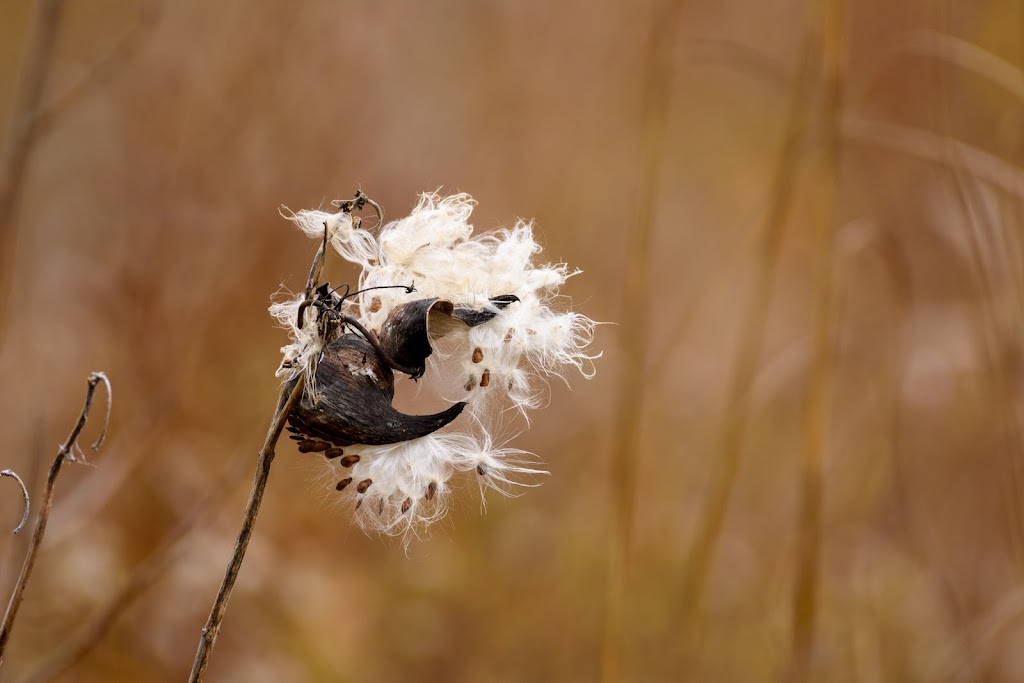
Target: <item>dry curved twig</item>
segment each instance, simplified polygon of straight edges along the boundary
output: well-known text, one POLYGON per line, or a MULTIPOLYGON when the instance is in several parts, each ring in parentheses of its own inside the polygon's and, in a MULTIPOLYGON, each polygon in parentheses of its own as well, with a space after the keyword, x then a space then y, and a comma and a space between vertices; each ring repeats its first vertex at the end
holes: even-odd
POLYGON ((20 487, 24 498, 24 506, 22 519, 18 525, 13 531, 14 534, 18 534, 23 529, 29 518, 31 505, 28 491, 24 483, 18 474, 13 470, 9 469, 0 470, 0 477, 10 477, 16 480, 20 487))
POLYGON ((111 401, 110 381, 104 372, 93 372, 88 379, 88 387, 84 405, 77 422, 66 440, 61 446, 50 469, 46 482, 37 521, 22 568, 7 606, 0 629, 0 665, 2 665, 4 652, 12 630, 14 621, 23 598, 47 524, 55 482, 64 461, 68 460, 72 462, 81 461, 73 456, 78 439, 88 419, 97 385, 101 383, 105 386, 107 393, 107 414, 100 435, 92 446, 93 450, 97 450, 104 440, 110 415, 111 401))

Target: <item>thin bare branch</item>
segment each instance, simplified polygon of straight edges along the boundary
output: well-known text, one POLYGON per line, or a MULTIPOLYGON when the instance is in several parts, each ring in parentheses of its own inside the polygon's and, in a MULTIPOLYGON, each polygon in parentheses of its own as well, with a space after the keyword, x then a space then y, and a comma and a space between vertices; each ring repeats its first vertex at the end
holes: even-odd
POLYGON ((112 409, 112 388, 108 377, 102 372, 92 373, 89 380, 91 385, 96 381, 100 381, 104 383, 106 389, 107 407, 103 425, 100 433, 90 448, 95 451, 100 448, 106 437, 112 409))
MULTIPOLYGON (((65 459, 74 461, 72 454, 78 439, 88 419, 97 385, 102 382, 107 389, 109 398, 110 382, 104 372, 93 372, 88 379, 88 388, 84 405, 78 420, 66 440, 61 446, 50 469, 46 482, 37 521, 21 571, 9 601, 0 629, 0 665, 2 665, 4 652, 12 630, 14 621, 23 598, 25 589, 44 535, 49 515, 56 478, 65 459)), ((108 397, 107 413, 103 432, 93 448, 98 448, 109 420, 110 404, 108 397)))
MULTIPOLYGON (((202 633, 189 679, 190 683, 198 683, 205 678, 210 656, 220 631, 229 599, 241 567, 261 505, 275 453, 276 444, 284 428, 292 408, 303 393, 306 383, 306 376, 304 372, 292 382, 282 384, 280 396, 258 459, 257 467, 242 523, 231 558, 202 633)), ((324 239, 319 247, 311 265, 305 290, 305 299, 309 301, 318 283, 326 255, 328 236, 328 229, 325 223, 324 239)))
POLYGON ((0 477, 10 477, 16 480, 20 487, 23 494, 24 503, 22 519, 18 525, 13 531, 14 534, 18 534, 23 529, 29 518, 31 505, 28 491, 20 476, 13 470, 9 469, 5 469, 0 472, 0 477))
POLYGON ((257 468, 242 524, 233 552, 207 621, 204 626, 189 680, 196 683, 204 679, 209 662, 209 658, 221 628, 225 611, 249 543, 259 511, 274 457, 276 444, 285 426, 287 418, 293 406, 303 391, 305 377, 303 373, 293 384, 285 383, 282 388, 277 407, 273 415, 263 447, 260 452, 257 468))

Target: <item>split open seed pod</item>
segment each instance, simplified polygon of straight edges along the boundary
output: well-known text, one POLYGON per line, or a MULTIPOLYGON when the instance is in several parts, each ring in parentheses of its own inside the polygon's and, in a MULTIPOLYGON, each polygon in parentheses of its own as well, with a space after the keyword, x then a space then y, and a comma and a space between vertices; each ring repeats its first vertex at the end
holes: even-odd
POLYGON ((317 394, 314 400, 306 393, 291 411, 289 421, 304 450, 316 452, 358 444, 381 445, 406 441, 427 435, 447 425, 461 413, 466 404, 460 402, 441 412, 430 415, 406 415, 393 408, 394 376, 391 363, 414 371, 413 378, 422 376, 427 358, 432 354, 431 340, 485 323, 518 298, 510 294, 491 299, 488 305, 480 309, 454 305, 451 301, 435 298, 418 300, 395 306, 382 326, 379 342, 388 357, 382 357, 366 339, 356 333, 344 333, 326 345, 316 371, 317 394))

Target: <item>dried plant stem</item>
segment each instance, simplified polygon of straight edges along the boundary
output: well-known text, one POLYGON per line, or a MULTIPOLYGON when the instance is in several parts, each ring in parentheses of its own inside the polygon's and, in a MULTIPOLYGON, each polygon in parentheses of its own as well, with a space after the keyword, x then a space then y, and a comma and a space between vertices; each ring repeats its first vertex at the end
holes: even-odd
POLYGON ((0 307, 5 307, 13 257, 15 236, 14 224, 28 161, 36 139, 36 118, 49 75, 58 31, 63 13, 63 0, 36 0, 32 31, 26 44, 22 60, 18 91, 0 161, 0 307))
POLYGON ((681 3, 676 0, 666 0, 653 13, 653 30, 648 52, 643 91, 642 128, 643 132, 642 173, 638 194, 636 227, 631 233, 626 260, 621 318, 624 348, 624 373, 617 411, 618 419, 614 440, 613 461, 612 522, 609 537, 605 619, 602 649, 602 681, 619 681, 622 676, 622 641, 628 556, 632 518, 638 441, 641 435, 649 330, 648 295, 652 236, 658 197, 658 183, 663 159, 671 86, 672 66, 670 50, 681 3))
POLYGON ((23 507, 23 515, 18 525, 12 532, 17 535, 23 529, 29 518, 31 506, 30 496, 26 487, 22 479, 14 470, 9 469, 5 469, 0 472, 0 477, 9 477, 15 479, 19 486, 23 495, 24 504, 23 507))
POLYGON ((839 124, 841 115, 845 8, 843 0, 826 0, 823 7, 822 66, 824 146, 820 182, 821 186, 820 209, 818 217, 818 260, 814 282, 813 358, 805 406, 803 454, 802 458, 795 584, 793 590, 790 680, 801 681, 808 677, 816 617, 823 490, 823 466, 828 437, 829 411, 834 369, 835 319, 833 269, 835 202, 839 157, 839 124))
POLYGON ((745 441, 745 427, 750 412, 751 390, 762 342, 778 255, 796 179, 800 147, 807 123, 812 76, 814 48, 813 33, 809 33, 801 60, 800 74, 791 102, 783 145, 774 177, 770 206, 762 229, 760 253, 744 316, 734 369, 707 496, 683 572, 681 583, 681 605, 677 617, 687 642, 686 651, 692 653, 694 642, 691 623, 701 603, 708 573, 727 510, 745 441))
POLYGON ((63 463, 66 459, 75 460, 73 449, 77 447, 77 440, 88 419, 97 385, 102 382, 107 390, 107 412, 103 430, 92 447, 95 451, 102 444, 110 418, 111 392, 109 380, 103 372, 95 372, 88 377, 88 388, 84 405, 77 422, 66 440, 59 450, 50 469, 46 482, 36 524, 23 565, 7 607, 0 630, 0 664, 2 664, 5 649, 11 633, 13 625, 45 531, 51 506, 55 482, 63 463))
POLYGON ((262 501, 275 453, 276 444, 285 426, 287 418, 295 402, 301 395, 305 385, 305 375, 300 375, 294 383, 285 383, 282 388, 278 403, 272 418, 264 444, 260 452, 254 480, 235 547, 202 633, 189 680, 194 683, 204 679, 212 650, 219 633, 228 602, 248 546, 262 501))

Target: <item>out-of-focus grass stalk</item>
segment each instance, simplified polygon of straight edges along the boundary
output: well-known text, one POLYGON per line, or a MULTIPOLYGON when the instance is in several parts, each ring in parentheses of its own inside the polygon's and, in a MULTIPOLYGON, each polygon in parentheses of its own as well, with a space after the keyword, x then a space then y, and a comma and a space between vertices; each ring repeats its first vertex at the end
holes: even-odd
POLYGON ((34 9, 33 26, 24 50, 14 109, 11 114, 8 131, 0 159, 0 325, 4 316, 11 278, 16 238, 16 218, 24 181, 36 136, 36 117, 47 83, 55 49, 57 35, 63 13, 63 0, 36 0, 34 9))
POLYGON ((663 162, 672 78, 672 41, 681 4, 678 0, 663 0, 654 6, 650 39, 643 73, 641 173, 636 202, 637 219, 628 241, 620 319, 623 345, 622 384, 616 409, 617 421, 613 441, 612 464, 612 512, 609 538, 604 630, 602 645, 601 677, 604 682, 619 681, 622 676, 625 592, 634 501, 636 461, 644 411, 647 348, 649 340, 651 245, 659 192, 659 178, 663 162))
POLYGON ((692 632, 694 619, 702 600, 708 573, 724 521, 745 442, 745 428, 750 411, 751 389, 758 364, 778 256, 795 184, 802 142, 807 122, 810 92, 813 88, 817 32, 807 27, 797 80, 791 101, 782 147, 774 174, 768 209, 760 235, 759 256, 750 286, 736 357, 718 444, 713 458, 711 478, 705 503, 681 578, 681 600, 677 620, 686 640, 684 655, 691 658, 697 642, 692 632))
MULTIPOLYGON (((1019 570, 1024 570, 1024 500, 1020 497, 1024 486, 1024 476, 1020 462, 1022 438, 1020 425, 1013 411, 1015 400, 1014 392, 1006 378, 1013 371, 1006 367, 1006 338, 1019 339, 1021 330, 1019 322, 1013 323, 1011 329, 1005 329, 999 315, 998 307, 1003 304, 997 293, 1003 291, 1003 285, 995 281, 982 250, 981 235, 977 208, 981 200, 971 188, 969 178, 965 178, 961 165, 953 164, 957 196, 962 205, 967 224, 970 270, 978 303, 970 312, 977 322, 972 331, 980 356, 989 390, 995 399, 994 417, 1007 447, 1007 475, 1004 493, 1010 544, 1019 570)), ((951 149, 950 154, 957 153, 951 149)))
POLYGON ((823 464, 828 443, 829 421, 834 368, 836 325, 833 278, 835 203, 840 147, 839 128, 841 112, 845 45, 845 3, 841 0, 825 0, 822 4, 822 122, 824 141, 819 177, 820 187, 819 214, 816 219, 818 246, 813 288, 814 292, 813 359, 805 406, 800 504, 795 582, 793 592, 790 680, 803 680, 807 677, 813 645, 817 603, 823 488, 823 464))
MULTIPOLYGON (((1024 301, 1017 265, 1005 240, 996 243, 1002 232, 1013 233, 1009 225, 993 224, 984 206, 986 200, 979 195, 976 178, 969 171, 963 159, 962 148, 954 143, 955 137, 948 70, 940 69, 938 73, 940 128, 943 133, 942 154, 949 160, 955 188, 967 225, 970 271, 978 305, 972 309, 978 323, 973 329, 989 389, 995 399, 996 410, 994 416, 1007 449, 1007 473, 1003 495, 1010 543, 1019 571, 1024 568, 1024 501, 1021 497, 1024 480, 1020 459, 1023 440, 1019 422, 1013 410, 1015 397, 1006 377, 1012 374, 1012 368, 1006 367, 1007 355, 1006 339, 1019 340, 1022 328, 1019 321, 1019 310, 1013 311, 1007 320, 1000 316, 1001 307, 1006 305, 999 294, 1013 287, 1017 303, 1024 301), (997 280, 1001 273, 1008 273, 1012 281, 1005 284, 997 280)), ((1013 66, 977 47, 946 34, 933 36, 938 54, 951 64, 959 66, 1004 86, 1018 98, 1024 90, 1024 74, 1013 66), (969 61, 960 57, 965 53, 973 56, 969 61)), ((939 25, 950 30, 949 9, 946 3, 939 3, 939 25)))
MULTIPOLYGON (((1024 337, 1024 256, 1021 249, 1024 243, 1018 230, 1012 228, 1024 224, 1024 201, 1019 197, 1006 196, 1001 206, 1006 233, 1011 243, 1006 251, 1014 295, 1010 316, 1012 320, 1011 339, 1019 340, 1024 337)), ((1012 540, 1019 572, 1024 571, 1024 503, 1021 499, 1021 452, 1024 442, 1017 417, 1010 407, 1014 404, 1012 391, 1001 374, 997 379, 1003 390, 1001 396, 1009 399, 1002 403, 1004 410, 1012 425, 1014 438, 1013 449, 1009 455, 1013 476, 1009 483, 1013 495, 1011 517, 1013 535, 1012 540)), ((1015 134, 1009 145, 1009 158, 1018 169, 1024 166, 1024 138, 1021 134, 1021 123, 1024 118, 1024 100, 1018 99, 1013 113, 1014 119, 1018 125, 1013 128, 1015 134)), ((1024 3, 1020 3, 1018 43, 1018 64, 1015 69, 1018 84, 1024 85, 1024 3)))

